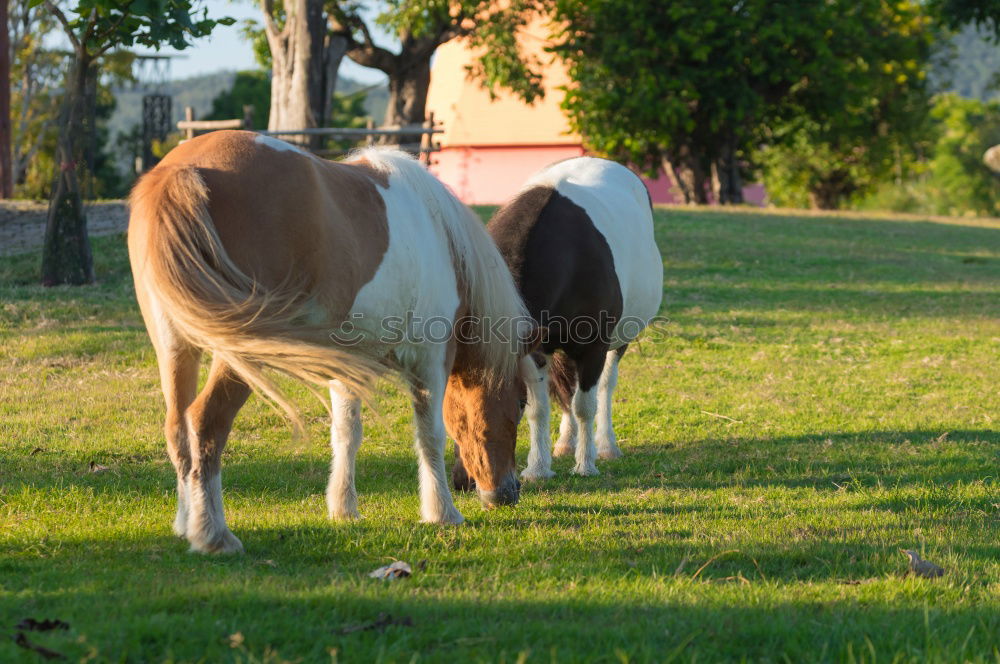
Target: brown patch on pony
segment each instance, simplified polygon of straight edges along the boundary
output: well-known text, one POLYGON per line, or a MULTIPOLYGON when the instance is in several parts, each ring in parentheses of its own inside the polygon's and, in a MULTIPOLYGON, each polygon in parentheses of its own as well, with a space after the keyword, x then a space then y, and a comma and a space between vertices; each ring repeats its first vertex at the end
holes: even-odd
POLYGON ((177 332, 193 346, 209 349, 248 384, 272 399, 301 427, 297 410, 262 371, 266 366, 324 389, 331 378, 339 379, 355 393, 364 396, 384 366, 360 347, 345 348, 335 345, 330 336, 346 316, 360 288, 373 278, 389 243, 386 210, 370 168, 324 161, 297 151, 276 150, 257 143, 252 132, 215 132, 182 144, 139 181, 132 193, 128 248, 137 290, 156 302, 177 332))

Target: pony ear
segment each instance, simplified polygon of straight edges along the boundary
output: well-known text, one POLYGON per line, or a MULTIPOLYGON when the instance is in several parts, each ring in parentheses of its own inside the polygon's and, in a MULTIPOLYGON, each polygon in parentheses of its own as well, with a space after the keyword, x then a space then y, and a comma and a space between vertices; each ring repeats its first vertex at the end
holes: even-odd
POLYGON ((520 357, 525 357, 537 350, 545 338, 547 338, 548 332, 547 328, 533 323, 529 331, 521 337, 521 342, 520 357))

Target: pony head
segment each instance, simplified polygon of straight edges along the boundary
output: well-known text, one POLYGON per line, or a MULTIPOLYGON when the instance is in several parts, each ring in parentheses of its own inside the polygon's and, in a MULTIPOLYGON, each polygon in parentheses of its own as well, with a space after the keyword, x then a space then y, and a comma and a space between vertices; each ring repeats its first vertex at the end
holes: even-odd
POLYGON ((474 483, 483 506, 488 509, 503 505, 514 505, 518 501, 521 484, 517 477, 515 455, 517 430, 527 402, 526 375, 525 363, 533 362, 530 355, 541 342, 541 329, 533 325, 522 341, 519 370, 516 374, 500 378, 492 377, 479 371, 455 371, 450 376, 444 402, 444 419, 449 435, 456 441, 458 452, 453 480, 457 488, 471 489, 474 483))

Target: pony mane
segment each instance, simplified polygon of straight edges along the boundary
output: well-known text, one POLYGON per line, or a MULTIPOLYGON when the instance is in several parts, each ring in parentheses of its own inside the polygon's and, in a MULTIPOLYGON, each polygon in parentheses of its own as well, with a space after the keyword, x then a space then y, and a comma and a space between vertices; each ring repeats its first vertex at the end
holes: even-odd
POLYGON ((457 277, 459 292, 463 293, 473 325, 462 328, 464 333, 472 331, 481 341, 467 344, 469 348, 476 349, 481 370, 490 378, 504 380, 516 374, 522 344, 532 326, 531 319, 506 264, 478 216, 412 156, 398 149, 382 147, 370 147, 353 152, 347 161, 365 160, 376 171, 398 177, 420 197, 434 221, 440 225, 449 241, 452 258, 458 272, 457 277), (500 338, 494 338, 489 329, 501 331, 500 338))

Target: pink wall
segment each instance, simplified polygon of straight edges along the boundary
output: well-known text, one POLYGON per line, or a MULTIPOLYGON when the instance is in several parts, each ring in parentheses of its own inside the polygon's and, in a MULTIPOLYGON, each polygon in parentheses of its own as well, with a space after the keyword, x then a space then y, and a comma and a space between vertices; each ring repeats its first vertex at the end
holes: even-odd
POLYGON ((582 147, 578 145, 554 145, 522 147, 513 146, 493 147, 447 147, 432 155, 431 171, 454 191, 464 203, 471 205, 502 204, 511 198, 529 177, 551 163, 584 154, 582 147))
MULTIPOLYGON (((432 155, 431 171, 454 191, 464 203, 474 205, 503 204, 513 196, 530 176, 553 162, 585 154, 581 145, 559 145, 446 147, 432 155)), ((664 172, 656 180, 644 179, 654 203, 680 203, 681 199, 672 193, 673 182, 664 172)), ((761 185, 750 184, 744 188, 744 199, 749 205, 764 206, 766 193, 761 185)))

